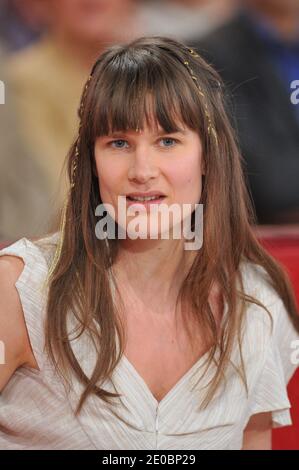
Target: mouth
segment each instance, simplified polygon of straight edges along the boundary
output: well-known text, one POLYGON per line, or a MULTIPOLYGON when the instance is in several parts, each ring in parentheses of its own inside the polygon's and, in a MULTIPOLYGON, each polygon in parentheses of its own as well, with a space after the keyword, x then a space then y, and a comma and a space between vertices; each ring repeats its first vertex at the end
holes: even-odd
POLYGON ((136 204, 140 204, 146 206, 146 207, 151 205, 149 204, 159 204, 167 197, 164 195, 155 195, 157 196, 145 197, 140 197, 126 196, 127 204, 128 205, 136 204))

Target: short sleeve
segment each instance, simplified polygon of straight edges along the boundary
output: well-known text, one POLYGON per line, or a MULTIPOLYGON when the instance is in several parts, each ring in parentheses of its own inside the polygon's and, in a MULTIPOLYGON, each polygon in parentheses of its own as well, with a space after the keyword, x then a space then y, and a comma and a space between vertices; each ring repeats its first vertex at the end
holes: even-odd
POLYGON ((16 282, 15 286, 19 294, 29 338, 33 353, 38 364, 39 369, 42 370, 44 363, 44 327, 46 296, 46 286, 45 282, 48 270, 48 266, 42 253, 38 247, 31 241, 26 238, 22 238, 11 245, 0 250, 0 256, 7 255, 11 255, 19 257, 23 260, 24 264, 23 270, 16 282))
POLYGON ((281 299, 275 294, 275 299, 267 307, 271 313, 273 320, 273 329, 268 342, 265 352, 264 363, 257 379, 253 394, 253 398, 251 405, 250 415, 265 412, 272 412, 272 425, 274 428, 284 426, 291 425, 292 421, 290 413, 291 404, 288 396, 287 389, 288 383, 298 366, 298 362, 294 360, 294 341, 299 341, 299 335, 292 323, 281 299))

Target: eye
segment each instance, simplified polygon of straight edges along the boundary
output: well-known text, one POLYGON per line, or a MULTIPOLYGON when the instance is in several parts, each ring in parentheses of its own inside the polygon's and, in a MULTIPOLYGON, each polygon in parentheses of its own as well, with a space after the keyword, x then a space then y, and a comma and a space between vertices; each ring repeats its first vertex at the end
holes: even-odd
POLYGON ((121 139, 117 139, 117 140, 112 141, 107 145, 111 145, 113 148, 120 149, 127 147, 123 144, 127 144, 129 143, 125 140, 121 139))
POLYGON ((179 142, 175 139, 170 137, 166 137, 161 139, 161 142, 164 142, 164 145, 161 146, 165 147, 172 147, 177 143, 179 142))

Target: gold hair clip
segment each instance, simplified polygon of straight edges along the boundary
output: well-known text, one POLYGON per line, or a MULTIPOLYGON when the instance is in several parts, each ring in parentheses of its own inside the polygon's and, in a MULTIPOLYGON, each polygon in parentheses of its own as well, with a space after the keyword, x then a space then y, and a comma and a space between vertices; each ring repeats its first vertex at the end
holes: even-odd
POLYGON ((199 55, 191 48, 189 48, 189 51, 191 54, 192 55, 195 57, 199 57, 199 55))
MULTIPOLYGON (((217 135, 215 128, 212 123, 211 117, 208 110, 207 102, 206 97, 199 83, 197 78, 194 73, 193 69, 192 69, 188 60, 184 60, 184 64, 187 68, 193 80, 196 84, 199 93, 204 100, 204 103, 205 113, 208 123, 208 133, 214 137, 216 144, 218 144, 218 140, 217 135)), ((194 57, 199 57, 199 56, 193 49, 189 48, 188 49, 189 53, 194 57)), ((221 86, 220 84, 219 82, 219 86, 221 86)))
POLYGON ((75 152, 75 156, 72 162, 71 179, 71 187, 72 189, 75 185, 75 181, 76 171, 78 165, 79 149, 79 136, 78 136, 76 144, 75 152))
POLYGON ((89 76, 84 87, 80 104, 79 111, 79 116, 82 117, 82 116, 84 105, 85 100, 87 92, 90 82, 92 78, 92 75, 89 75, 89 76))
POLYGON ((90 74, 88 78, 84 87, 78 112, 79 118, 80 119, 79 126, 77 141, 76 140, 75 154, 74 158, 72 162, 71 179, 71 183, 70 185, 71 189, 74 188, 75 184, 75 179, 76 171, 78 164, 79 154, 80 132, 82 125, 82 119, 85 102, 86 97, 88 88, 89 88, 90 82, 92 78, 92 74, 90 74))

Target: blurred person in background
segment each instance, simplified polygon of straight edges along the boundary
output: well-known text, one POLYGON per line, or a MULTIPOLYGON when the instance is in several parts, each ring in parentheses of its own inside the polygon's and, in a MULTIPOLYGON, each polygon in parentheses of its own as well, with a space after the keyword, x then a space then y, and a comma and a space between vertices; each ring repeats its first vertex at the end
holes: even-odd
POLYGON ((4 73, 1 66, 6 57, 6 49, 0 42, 0 78, 4 85, 4 102, 1 101, 0 108, 0 140, 1 144, 0 151, 0 243, 5 242, 10 242, 24 236, 32 236, 41 235, 47 227, 47 219, 51 220, 52 215, 49 211, 51 207, 48 200, 49 194, 49 188, 47 188, 47 182, 37 162, 26 152, 16 124, 15 113, 13 98, 7 85, 4 73))
POLYGON ((140 5, 139 21, 143 25, 143 29, 146 34, 161 35, 177 38, 181 40, 187 41, 208 33, 230 18, 235 8, 236 0, 165 0, 161 1, 157 0, 143 0, 140 5))
POLYGON ((299 105, 295 106, 291 101, 291 83, 299 78, 299 0, 243 0, 240 4, 240 10, 234 19, 204 39, 194 44, 216 67, 231 89, 241 148, 243 152, 248 180, 260 224, 299 224, 299 105))
POLYGON ((134 35, 135 27, 134 14, 136 0, 39 0, 39 7, 47 27, 44 36, 36 43, 11 56, 6 64, 6 71, 11 92, 15 101, 19 124, 27 152, 41 170, 49 188, 49 204, 55 201, 56 205, 55 211, 59 211, 68 187, 63 165, 68 149, 75 138, 78 121, 77 112, 82 87, 87 78, 91 65, 104 48, 116 42, 127 40, 134 35))
POLYGON ((43 27, 43 10, 42 1, 38 0, 0 0, 0 37, 8 51, 15 51, 28 45, 39 38, 43 27))

